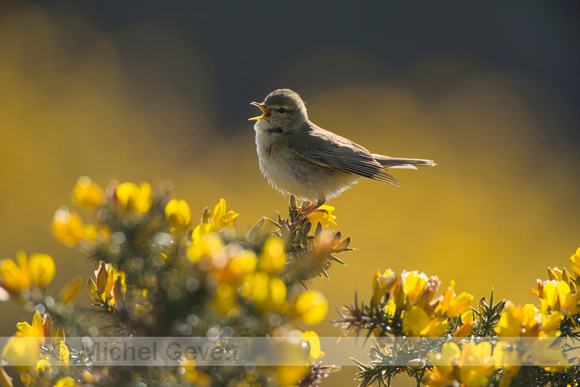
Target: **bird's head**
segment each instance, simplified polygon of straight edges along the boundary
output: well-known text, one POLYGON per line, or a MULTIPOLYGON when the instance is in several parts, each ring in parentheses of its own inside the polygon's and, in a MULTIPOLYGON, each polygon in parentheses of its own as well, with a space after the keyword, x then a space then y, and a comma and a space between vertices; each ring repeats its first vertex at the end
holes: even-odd
POLYGON ((251 104, 258 107, 262 110, 262 115, 248 119, 250 120, 267 121, 270 127, 278 127, 285 131, 291 131, 298 130, 302 124, 308 120, 307 112, 304 102, 297 93, 289 89, 279 89, 268 94, 263 103, 252 102, 251 104))

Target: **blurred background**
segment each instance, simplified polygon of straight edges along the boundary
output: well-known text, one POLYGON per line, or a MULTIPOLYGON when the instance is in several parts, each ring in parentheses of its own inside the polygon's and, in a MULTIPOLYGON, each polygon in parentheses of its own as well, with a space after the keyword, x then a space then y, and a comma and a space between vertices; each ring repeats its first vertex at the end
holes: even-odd
MULTIPOLYGON (((569 265, 568 258, 580 245, 580 3, 573 1, 491 1, 271 2, 250 0, 218 2, 168 1, 50 0, 39 2, 0 0, 0 258, 14 258, 17 251, 50 253, 56 260, 58 274, 52 286, 55 294, 74 272, 89 275, 96 266, 79 258, 77 251, 61 246, 49 233, 53 212, 69 201, 75 179, 86 174, 103 187, 112 179, 135 182, 173 180, 175 197, 188 200, 196 221, 205 207, 214 205, 222 196, 240 215, 239 226, 247 229, 264 215, 287 214, 288 199, 270 188, 259 172, 252 125, 247 119, 260 113, 248 103, 262 100, 270 91, 284 86, 295 90, 306 100, 311 120, 370 149, 390 156, 428 158, 438 163, 436 168, 392 173, 404 183, 400 189, 365 180, 332 201, 340 230, 359 251, 342 254, 349 267, 332 267, 330 281, 319 279, 310 285, 326 293, 332 306, 348 304, 358 290, 359 299, 369 299, 375 269, 416 270, 441 277, 444 287, 454 278, 457 291, 467 290, 479 298, 494 290, 497 299, 508 298, 517 303, 535 302, 530 292, 537 278, 547 278, 546 267, 569 265)), ((16 322, 31 319, 9 303, 0 303, 0 337, 14 334, 16 322)), ((339 330, 328 322, 315 328, 322 336, 336 336, 339 330)), ((352 373, 340 374, 334 380, 352 380, 352 373)), ((338 317, 332 308, 328 318, 338 317)))

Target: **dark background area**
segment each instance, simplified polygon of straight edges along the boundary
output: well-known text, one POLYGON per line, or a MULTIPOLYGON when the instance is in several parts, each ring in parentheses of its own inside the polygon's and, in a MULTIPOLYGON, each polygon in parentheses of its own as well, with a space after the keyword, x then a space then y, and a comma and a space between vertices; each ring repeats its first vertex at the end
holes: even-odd
MULTIPOLYGON (((220 130, 228 131, 228 123, 244 115, 248 108, 244 101, 262 98, 272 87, 272 82, 283 68, 305 54, 330 47, 349 48, 381 59, 397 70, 402 70, 422 61, 447 53, 475 59, 519 76, 532 78, 551 91, 558 104, 571 115, 569 124, 562 127, 569 139, 580 140, 580 2, 527 0, 517 1, 362 1, 358 2, 300 1, 287 2, 265 1, 115 1, 48 1, 39 3, 54 12, 71 12, 88 17, 105 32, 112 32, 135 23, 150 23, 161 24, 177 31, 206 53, 216 93, 206 96, 216 108, 220 130)), ((301 83, 292 85, 295 89, 362 81, 381 81, 389 75, 359 67, 354 57, 340 56, 333 62, 314 63, 302 75, 301 83)), ((143 46, 155 48, 155 41, 142 41, 143 46)), ((179 87, 180 79, 167 79, 179 87)), ((432 87, 445 87, 444 80, 432 87)), ((164 53, 167 61, 171 61, 170 53, 164 53)), ((158 55, 153 48, 149 55, 158 55)), ((187 87, 180 91, 187 96, 187 87)))

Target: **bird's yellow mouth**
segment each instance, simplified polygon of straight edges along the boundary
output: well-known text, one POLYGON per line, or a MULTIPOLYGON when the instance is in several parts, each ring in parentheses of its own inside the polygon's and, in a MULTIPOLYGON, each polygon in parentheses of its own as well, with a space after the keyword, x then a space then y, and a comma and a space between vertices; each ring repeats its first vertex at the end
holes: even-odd
POLYGON ((252 102, 251 105, 253 105, 261 109, 263 114, 262 116, 258 116, 250 118, 249 120, 261 120, 270 117, 272 113, 271 110, 270 110, 263 104, 255 102, 252 102))

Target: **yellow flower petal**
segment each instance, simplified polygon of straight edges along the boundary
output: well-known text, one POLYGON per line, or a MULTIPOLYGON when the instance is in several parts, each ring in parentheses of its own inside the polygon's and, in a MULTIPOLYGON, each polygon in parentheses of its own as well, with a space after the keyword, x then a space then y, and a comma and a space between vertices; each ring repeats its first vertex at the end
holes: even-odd
POLYGON ((569 363, 562 351, 563 342, 558 343, 556 342, 557 338, 553 337, 540 337, 530 342, 530 348, 526 354, 532 359, 534 363, 540 365, 549 372, 559 372, 570 366, 569 363))
POLYGON ((70 352, 67 345, 66 345, 64 341, 58 341, 55 346, 58 356, 58 360, 60 364, 67 365, 69 364, 70 354, 70 352))
POLYGON ((238 216, 238 214, 233 211, 226 212, 226 201, 222 198, 214 208, 212 214, 212 218, 210 223, 212 232, 219 232, 227 228, 232 226, 235 222, 238 216))
POLYGON ((522 363, 521 357, 518 351, 512 346, 504 342, 499 342, 495 347, 493 351, 493 357, 495 361, 495 366, 497 369, 502 368, 505 376, 504 377, 512 378, 517 374, 522 363))
POLYGON ((178 229, 182 229, 186 228, 189 224, 191 220, 191 211, 189 206, 187 202, 183 200, 172 199, 172 200, 168 202, 165 208, 165 215, 171 226, 178 229))
POLYGON ((96 184, 87 176, 83 176, 78 179, 73 191, 72 198, 73 202, 81 206, 89 208, 93 208, 101 204, 103 200, 103 192, 101 188, 96 184))
POLYGON ((335 208, 331 206, 327 205, 323 205, 319 207, 319 208, 308 215, 307 218, 312 224, 312 230, 315 230, 318 224, 321 223, 322 227, 335 226, 337 225, 335 221, 336 217, 337 216, 331 215, 335 208))
POLYGON ((18 333, 7 341, 2 352, 3 358, 15 368, 22 372, 27 372, 30 368, 36 364, 40 356, 40 350, 44 340, 43 338, 33 337, 25 337, 18 333))
POLYGON ((578 248, 575 254, 572 255, 570 259, 570 263, 575 274, 578 276, 580 275, 580 248, 578 248))
POLYGON ((193 240, 187 251, 187 256, 190 262, 197 263, 201 258, 218 252, 223 246, 222 242, 217 233, 205 233, 204 229, 209 225, 204 224, 197 226, 193 233, 193 240))
POLYGON ((423 329, 420 333, 421 336, 430 337, 442 337, 447 330, 449 323, 447 319, 439 317, 430 321, 430 322, 426 329, 423 329))
POLYGON ((559 328, 561 322, 565 317, 564 313, 560 312, 561 311, 557 311, 548 316, 542 315, 542 326, 543 324, 542 331, 548 336, 555 336, 559 328))
POLYGON ((476 316, 474 311, 471 309, 469 309, 461 314, 461 320, 463 323, 471 321, 474 321, 475 316, 476 316))
POLYGON ((413 304, 417 299, 423 290, 426 284, 429 279, 424 273, 420 273, 416 271, 411 272, 404 272, 401 276, 404 282, 403 289, 404 293, 408 298, 410 303, 413 304))
POLYGON ((328 304, 326 299, 323 294, 317 291, 311 291, 313 290, 302 293, 297 299, 294 308, 295 312, 302 321, 311 325, 321 322, 326 316, 328 309, 328 304))
POLYGON ((202 240, 204 236, 212 232, 211 229, 211 225, 209 224, 201 224, 197 226, 196 227, 192 233, 192 244, 194 245, 199 244, 202 240))
POLYGON ((30 275, 28 263, 26 256, 23 252, 19 252, 17 255, 18 266, 12 259, 5 259, 0 261, 0 277, 4 285, 7 289, 17 293, 30 287, 30 275))
POLYGON ((217 312, 221 314, 226 315, 233 309, 237 308, 239 306, 237 302, 237 293, 235 288, 229 284, 221 283, 217 288, 214 296, 210 304, 215 308, 217 312))
POLYGON ((516 317, 511 309, 506 307, 500 318, 499 322, 495 329, 498 336, 503 337, 518 337, 521 335, 522 325, 521 321, 516 317))
POLYGON ((99 231, 98 231, 96 226, 92 224, 85 224, 83 228, 82 234, 82 238, 88 241, 94 241, 98 238, 99 234, 99 231))
POLYGON ((310 349, 310 362, 313 362, 324 357, 324 352, 321 351, 321 347, 320 340, 319 336, 313 331, 304 331, 301 335, 309 345, 310 349))
POLYGON ((272 277, 269 282, 269 299, 272 303, 272 307, 277 310, 282 305, 286 302, 287 294, 287 287, 285 282, 281 278, 277 277, 272 277))
POLYGON ((141 213, 144 213, 148 211, 152 203, 151 194, 151 186, 145 182, 138 186, 135 184, 128 181, 117 186, 115 190, 115 196, 121 207, 127 211, 131 211, 134 210, 141 213))
POLYGON ((55 214, 52 221, 51 228, 54 236, 63 243, 69 246, 76 246, 83 236, 83 223, 79 215, 74 211, 69 210, 67 207, 61 207, 55 214))
POLYGON ((461 292, 460 294, 452 299, 450 303, 449 308, 446 313, 446 316, 452 318, 460 314, 468 308, 470 303, 474 298, 474 296, 466 292, 461 292))
POLYGON ((55 273, 55 265, 52 257, 46 254, 32 254, 29 261, 30 277, 32 282, 36 285, 40 287, 44 286, 50 283, 54 277, 55 273))
POLYGON ((221 224, 220 222, 222 218, 226 213, 226 203, 224 199, 222 198, 214 208, 212 215, 212 220, 211 224, 213 228, 217 230, 220 226, 221 224))
POLYGON ((268 274, 262 271, 258 271, 245 276, 242 281, 242 285, 240 291, 241 295, 246 298, 256 303, 256 304, 260 304, 264 302, 268 296, 269 290, 269 278, 268 274))
POLYGON ((259 264, 259 268, 271 274, 276 274, 282 271, 285 265, 286 261, 286 257, 284 243, 280 240, 273 237, 268 239, 265 243, 262 251, 260 255, 259 264))
POLYGON ((52 368, 51 364, 45 359, 41 359, 37 362, 36 367, 36 369, 39 374, 42 375, 50 372, 52 368))
POLYGON ((453 342, 446 342, 441 346, 441 351, 438 355, 430 351, 427 355, 431 363, 439 374, 438 376, 443 379, 449 379, 453 372, 453 364, 460 358, 461 354, 461 350, 457 344, 453 342))
POLYGON ((57 382, 55 385, 55 387, 73 387, 76 385, 74 380, 72 377, 68 376, 57 381, 57 382))
POLYGON ((81 294, 81 290, 83 283, 83 276, 78 275, 69 280, 65 285, 58 294, 57 299, 61 301, 66 304, 69 303, 74 303, 79 298, 81 294))
POLYGON ((44 329, 42 323, 42 318, 38 312, 34 313, 32 326, 27 322, 21 322, 17 323, 17 327, 22 335, 22 336, 27 337, 44 337, 44 329))
POLYGON ((294 386, 298 384, 308 373, 311 368, 307 365, 302 366, 280 366, 276 367, 276 375, 280 386, 294 386))
POLYGON ((90 278, 87 281, 87 290, 92 300, 96 302, 100 302, 102 301, 98 291, 97 290, 97 286, 94 281, 90 278))
POLYGON ((420 336, 422 331, 429 328, 430 319, 426 312, 421 308, 417 306, 413 306, 408 310, 404 314, 402 322, 403 328, 403 333, 404 333, 410 336, 420 336))
POLYGON ((241 278, 242 275, 247 274, 252 272, 256 269, 257 263, 257 257, 253 251, 246 250, 242 250, 231 258, 227 264, 225 270, 228 275, 224 277, 231 277, 237 279, 241 278))
POLYGON ((552 308, 552 309, 559 310, 559 304, 558 306, 556 305, 559 300, 557 288, 557 282, 555 281, 548 281, 548 282, 544 284, 544 288, 543 290, 544 294, 543 298, 546 299, 548 306, 552 308))
POLYGON ((40 354, 40 348, 44 341, 44 328, 42 324, 42 318, 37 311, 33 318, 32 325, 27 322, 21 322, 17 324, 18 331, 6 344, 2 353, 4 358, 18 369, 25 372, 38 361, 40 354))
POLYGON ((475 321, 472 320, 464 322, 461 326, 460 325, 453 335, 453 337, 467 337, 472 331, 475 325, 475 321))

